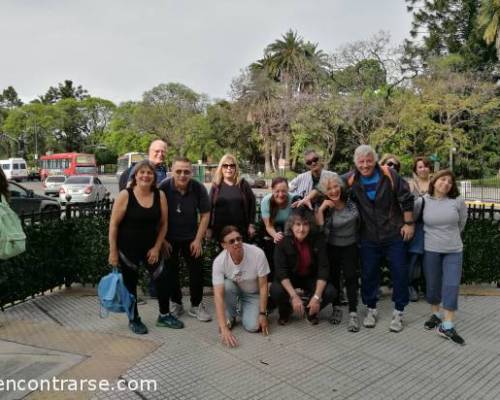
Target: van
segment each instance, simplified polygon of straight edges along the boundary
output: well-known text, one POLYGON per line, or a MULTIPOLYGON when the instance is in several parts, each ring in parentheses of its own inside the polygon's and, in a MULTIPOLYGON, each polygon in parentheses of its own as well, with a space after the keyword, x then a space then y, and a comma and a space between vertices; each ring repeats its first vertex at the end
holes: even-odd
POLYGON ((7 179, 10 180, 20 181, 27 180, 28 176, 27 164, 25 160, 21 158, 10 158, 5 160, 0 160, 0 165, 7 179))

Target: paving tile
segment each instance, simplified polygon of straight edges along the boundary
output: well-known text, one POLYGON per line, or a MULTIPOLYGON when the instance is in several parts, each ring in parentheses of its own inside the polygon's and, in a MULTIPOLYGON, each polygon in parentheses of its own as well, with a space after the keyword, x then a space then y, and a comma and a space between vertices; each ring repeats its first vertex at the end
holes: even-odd
POLYGON ((334 370, 324 365, 319 365, 316 369, 310 370, 303 374, 299 374, 294 380, 287 382, 296 389, 306 393, 315 398, 320 399, 345 399, 350 395, 358 391, 362 382, 334 370))
POLYGON ((241 397, 241 399, 250 400, 265 400, 269 399, 278 400, 293 400, 297 399, 306 400, 314 400, 315 398, 304 392, 303 392, 284 383, 282 383, 254 395, 250 397, 241 397))

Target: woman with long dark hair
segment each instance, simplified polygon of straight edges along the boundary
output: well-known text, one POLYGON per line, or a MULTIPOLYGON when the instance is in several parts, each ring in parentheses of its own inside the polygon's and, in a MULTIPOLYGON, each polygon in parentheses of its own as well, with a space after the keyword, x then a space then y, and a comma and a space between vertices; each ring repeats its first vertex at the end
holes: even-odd
MULTIPOLYGON (((147 160, 137 164, 130 186, 119 193, 113 206, 109 228, 109 265, 120 267, 127 290, 137 298, 137 287, 139 276, 139 269, 142 265, 146 266, 154 278, 157 290, 160 312, 156 325, 164 327, 177 328, 182 328, 183 324, 169 313, 169 293, 166 275, 166 269, 161 269, 161 250, 167 230, 167 203, 165 194, 157 189, 155 167, 147 160)), ((145 334, 149 331, 139 317, 136 303, 134 313, 134 318, 129 321, 129 327, 135 334, 145 334)))
POLYGON ((271 185, 272 192, 264 196, 261 202, 261 216, 264 223, 265 229, 263 240, 263 247, 267 258, 271 268, 271 276, 268 278, 272 279, 273 267, 273 255, 275 245, 281 241, 284 237, 284 227, 291 211, 292 198, 288 191, 288 182, 286 178, 282 177, 277 177, 272 180, 271 185))
POLYGON ((335 295, 335 288, 329 283, 330 269, 327 256, 324 236, 315 229, 315 223, 312 211, 301 207, 293 211, 287 221, 285 228, 285 237, 276 246, 274 254, 275 277, 270 289, 273 302, 277 305, 279 312, 279 325, 287 324, 293 312, 301 317, 305 314, 310 323, 316 325, 319 321, 318 315, 321 309, 332 302, 335 295))

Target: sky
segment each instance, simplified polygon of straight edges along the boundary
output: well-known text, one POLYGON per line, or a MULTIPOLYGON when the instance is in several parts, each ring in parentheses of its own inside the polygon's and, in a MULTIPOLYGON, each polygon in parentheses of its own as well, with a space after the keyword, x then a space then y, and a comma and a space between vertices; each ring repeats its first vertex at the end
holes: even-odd
POLYGON ((93 96, 109 99, 117 103, 130 100, 140 100, 144 92, 161 83, 180 82, 199 93, 206 93, 212 98, 229 98, 230 83, 246 66, 262 57, 264 48, 292 28, 306 40, 319 44, 319 48, 329 54, 346 43, 368 39, 381 30, 390 32, 394 44, 400 44, 410 31, 411 15, 407 13, 404 0, 131 0, 0 0, 0 41, 2 52, 0 60, 0 90, 12 85, 23 101, 27 102, 45 93, 48 88, 68 79, 85 88, 93 96))

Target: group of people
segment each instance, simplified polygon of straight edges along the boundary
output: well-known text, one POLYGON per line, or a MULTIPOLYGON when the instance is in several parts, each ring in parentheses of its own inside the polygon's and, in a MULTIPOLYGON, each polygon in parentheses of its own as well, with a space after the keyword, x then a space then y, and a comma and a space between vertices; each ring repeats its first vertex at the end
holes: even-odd
MULTIPOLYGON (((377 154, 370 146, 360 145, 354 153, 354 169, 341 176, 324 168, 319 154, 313 150, 306 151, 303 159, 309 170, 290 181, 282 177, 272 179, 271 193, 263 197, 260 206, 263 230, 256 227, 256 198, 248 183, 241 178, 237 158, 227 153, 218 163, 209 194, 204 185, 192 179, 191 161, 183 157, 174 158, 169 178, 164 165, 167 145, 158 139, 150 145, 148 161, 140 162, 121 179, 122 188, 113 207, 109 230, 110 264, 120 266, 127 289, 137 296, 138 271, 142 264, 148 269, 158 297, 160 313, 155 325, 177 329, 185 327, 179 316, 184 312, 179 280, 179 260, 182 256, 188 269, 191 306, 187 314, 201 321, 211 321, 211 316, 203 304, 202 243, 205 238, 216 240, 221 251, 213 261, 212 279, 216 317, 222 342, 230 347, 239 344, 232 329, 239 321, 246 331, 269 333, 269 311, 277 307, 279 325, 288 325, 293 314, 305 318, 312 324, 318 324, 320 310, 332 304, 331 323, 338 324, 342 321, 341 294, 345 288, 349 310, 348 331, 359 332, 361 325, 370 329, 377 325, 382 260, 387 259, 391 276, 394 308, 389 326, 390 331, 399 332, 404 328, 403 313, 410 299, 417 300, 423 266, 426 297, 431 306, 431 313, 424 326, 459 344, 465 343, 454 327, 462 265, 462 243, 460 235, 467 219, 467 208, 459 195, 454 174, 446 169, 431 176, 430 163, 422 156, 415 160, 412 179, 408 182, 398 175, 400 163, 396 156, 388 155, 379 162, 377 154), (361 280, 361 299, 367 310, 362 320, 358 314, 358 293, 361 280)), ((141 335, 148 332, 136 309, 134 319, 129 322, 130 330, 141 335)))

